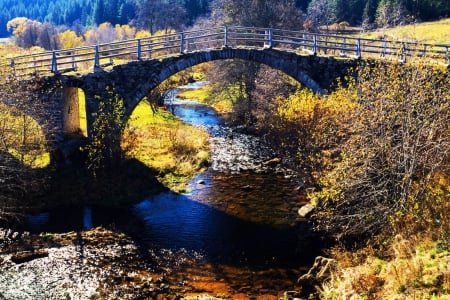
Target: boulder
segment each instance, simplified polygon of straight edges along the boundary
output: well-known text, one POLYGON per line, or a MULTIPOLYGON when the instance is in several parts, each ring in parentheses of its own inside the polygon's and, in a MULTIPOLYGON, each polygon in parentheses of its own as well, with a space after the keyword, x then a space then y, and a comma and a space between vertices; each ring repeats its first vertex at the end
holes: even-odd
POLYGON ((315 260, 314 264, 308 272, 300 277, 297 282, 301 288, 301 296, 310 299, 318 299, 319 294, 322 289, 322 284, 330 279, 332 274, 339 271, 339 269, 337 261, 333 259, 320 256, 317 256, 315 260))

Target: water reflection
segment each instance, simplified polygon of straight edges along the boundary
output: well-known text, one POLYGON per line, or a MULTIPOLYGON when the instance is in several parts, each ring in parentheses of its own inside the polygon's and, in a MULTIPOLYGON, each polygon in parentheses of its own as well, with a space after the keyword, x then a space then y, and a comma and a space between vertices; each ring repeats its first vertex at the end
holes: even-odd
POLYGON ((159 196, 152 197, 134 206, 134 211, 136 215, 143 219, 145 224, 143 240, 150 245, 164 248, 193 250, 199 252, 212 261, 231 264, 244 263, 259 266, 270 264, 299 264, 299 258, 297 254, 296 232, 295 228, 275 228, 271 226, 249 222, 229 215, 212 207, 191 200, 183 195, 171 193, 163 197, 159 196))
POLYGON ((92 215, 92 211, 91 207, 85 207, 83 213, 83 229, 88 230, 92 228, 93 228, 92 215))

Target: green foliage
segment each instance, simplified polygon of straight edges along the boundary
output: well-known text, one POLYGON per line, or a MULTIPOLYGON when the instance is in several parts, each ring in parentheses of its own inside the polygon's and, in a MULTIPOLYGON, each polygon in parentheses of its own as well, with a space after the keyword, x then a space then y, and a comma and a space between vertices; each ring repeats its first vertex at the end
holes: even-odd
POLYGON ((169 27, 180 28, 184 25, 191 25, 196 18, 208 12, 209 8, 209 0, 190 0, 176 1, 154 0, 73 0, 69 1, 59 0, 2 0, 0 3, 0 26, 0 37, 8 36, 6 25, 8 21, 17 17, 23 17, 43 23, 47 22, 52 24, 69 26, 78 33, 80 32, 80 26, 88 27, 108 22, 114 25, 119 24, 131 24, 132 21, 139 21, 139 17, 150 19, 153 16, 159 16, 154 24, 155 31, 169 27), (178 12, 186 11, 187 14, 174 13, 175 6, 179 8, 178 12), (141 16, 142 11, 146 14, 141 16), (145 10, 140 9, 142 6, 145 10))

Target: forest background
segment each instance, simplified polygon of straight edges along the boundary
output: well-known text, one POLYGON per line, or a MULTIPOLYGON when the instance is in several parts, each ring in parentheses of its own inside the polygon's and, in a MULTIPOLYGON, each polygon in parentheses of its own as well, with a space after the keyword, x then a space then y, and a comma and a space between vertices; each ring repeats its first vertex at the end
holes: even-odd
MULTIPOLYGON (((58 0, 1 0, 0 5, 0 37, 8 37, 11 33, 6 26, 9 21, 17 17, 23 17, 40 22, 72 29, 78 34, 83 33, 83 28, 90 27, 106 22, 113 24, 126 24, 153 32, 169 28, 180 30, 192 25, 200 17, 208 15, 220 6, 233 11, 236 7, 232 1, 202 0, 74 0, 70 1, 58 0)), ((388 26, 421 21, 427 21, 445 17, 450 15, 450 2, 446 0, 295 0, 288 3, 294 2, 295 8, 308 15, 307 19, 315 25, 326 25, 345 21, 352 25, 362 26, 367 29, 377 26, 388 26)), ((267 5, 266 1, 240 1, 243 9, 256 5, 261 6, 267 5)), ((285 1, 275 1, 274 4, 286 4, 285 1)), ((304 24, 296 24, 299 30, 304 24)))

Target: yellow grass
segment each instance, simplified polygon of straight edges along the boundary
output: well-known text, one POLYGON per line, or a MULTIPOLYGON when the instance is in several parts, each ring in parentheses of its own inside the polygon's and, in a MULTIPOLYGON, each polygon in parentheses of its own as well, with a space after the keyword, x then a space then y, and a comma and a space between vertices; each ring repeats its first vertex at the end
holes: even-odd
POLYGON ((424 239, 414 240, 407 240, 397 235, 391 246, 392 257, 387 260, 380 259, 370 255, 364 262, 357 265, 344 267, 329 283, 324 284, 322 293, 323 299, 428 299, 439 300, 450 299, 450 251, 444 242, 424 239))
POLYGON ((128 126, 124 134, 122 145, 127 152, 128 156, 137 159, 149 167, 159 171, 161 175, 160 179, 162 183, 178 191, 183 188, 183 183, 190 177, 206 165, 209 158, 208 145, 207 147, 208 136, 205 131, 184 123, 179 119, 167 112, 163 110, 152 111, 148 101, 142 101, 135 109, 129 121, 128 126))
POLYGON ((376 31, 368 33, 365 37, 372 38, 386 37, 387 39, 398 40, 403 40, 414 41, 422 43, 439 44, 450 44, 450 18, 438 21, 430 22, 426 22, 402 26, 386 29, 380 29, 376 31))
POLYGON ((38 123, 32 118, 25 115, 13 108, 0 103, 0 123, 2 126, 2 130, 0 133, 0 137, 2 140, 1 151, 6 151, 20 161, 30 167, 35 168, 43 168, 50 164, 50 155, 45 146, 45 137, 38 123))

